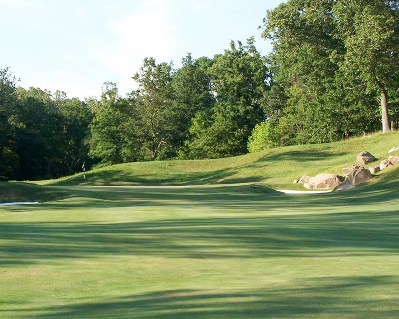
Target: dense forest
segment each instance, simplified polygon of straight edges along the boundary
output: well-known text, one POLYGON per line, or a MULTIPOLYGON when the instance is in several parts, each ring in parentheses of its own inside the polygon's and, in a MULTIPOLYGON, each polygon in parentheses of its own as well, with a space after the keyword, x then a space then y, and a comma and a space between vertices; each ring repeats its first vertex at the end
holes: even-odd
POLYGON ((43 89, 18 87, 18 81, 7 66, 0 69, 0 180, 27 180, 59 177, 79 171, 84 161, 87 167, 135 161, 213 158, 237 155, 285 145, 329 142, 380 130, 387 132, 398 127, 399 105, 399 1, 365 0, 290 0, 267 13, 262 25, 263 37, 273 41, 273 51, 267 56, 261 56, 252 37, 245 42, 233 42, 222 54, 194 59, 189 53, 184 57, 180 68, 174 68, 173 64, 146 58, 133 78, 139 86, 125 97, 119 96, 116 84, 109 82, 103 84, 101 99, 88 98, 83 100, 68 97, 66 93, 58 91, 53 93, 43 89))

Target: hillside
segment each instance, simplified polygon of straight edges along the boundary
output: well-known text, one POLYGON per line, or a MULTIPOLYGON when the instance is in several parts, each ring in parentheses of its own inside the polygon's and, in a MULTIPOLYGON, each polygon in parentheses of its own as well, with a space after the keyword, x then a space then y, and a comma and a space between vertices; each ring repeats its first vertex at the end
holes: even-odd
POLYGON ((303 186, 291 184, 294 179, 303 175, 311 176, 324 172, 340 174, 342 168, 355 163, 357 154, 366 149, 381 160, 388 157, 388 151, 394 146, 399 146, 399 132, 386 134, 377 134, 367 137, 357 138, 334 143, 311 145, 302 145, 272 149, 261 152, 234 157, 210 160, 143 162, 114 165, 86 172, 86 179, 83 179, 83 174, 78 174, 62 179, 42 182, 46 185, 198 185, 228 183, 259 183, 275 189, 282 188, 299 189, 303 186))
MULTIPOLYGON (((368 137, 358 138, 335 143, 314 145, 306 145, 278 148, 236 157, 210 160, 147 162, 129 163, 110 166, 88 171, 84 180, 82 173, 60 179, 30 183, 6 182, 0 182, 0 202, 15 201, 37 201, 41 202, 74 196, 73 191, 51 186, 188 186, 192 185, 255 184, 274 189, 304 189, 302 185, 291 183, 294 179, 303 175, 315 175, 322 172, 341 173, 341 169, 354 163, 359 152, 367 150, 381 160, 388 157, 388 151, 394 146, 399 146, 399 133, 377 134, 368 137)), ((399 182, 398 168, 392 168, 378 174, 368 185, 382 187, 382 181, 386 184, 399 182)))

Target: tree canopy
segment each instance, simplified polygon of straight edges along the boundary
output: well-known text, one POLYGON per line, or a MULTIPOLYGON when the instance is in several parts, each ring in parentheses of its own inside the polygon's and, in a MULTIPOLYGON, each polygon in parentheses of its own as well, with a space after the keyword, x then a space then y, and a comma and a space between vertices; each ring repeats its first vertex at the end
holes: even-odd
POLYGON ((389 131, 388 108, 388 96, 397 97, 399 37, 398 1, 369 0, 365 1, 323 0, 312 1, 298 0, 291 0, 268 12, 264 22, 263 37, 273 40, 273 51, 269 57, 272 70, 274 83, 280 88, 274 99, 269 98, 269 109, 280 111, 275 121, 276 131, 280 132, 283 143, 322 142, 374 130, 380 125, 375 115, 380 112, 383 132, 389 131), (376 108, 380 103, 380 111, 376 108))

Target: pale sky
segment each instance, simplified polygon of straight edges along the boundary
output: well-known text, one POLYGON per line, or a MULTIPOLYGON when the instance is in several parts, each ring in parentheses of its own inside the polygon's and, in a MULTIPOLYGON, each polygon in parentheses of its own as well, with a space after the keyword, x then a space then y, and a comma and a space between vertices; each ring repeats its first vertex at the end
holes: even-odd
POLYGON ((204 56, 211 57, 228 49, 231 40, 245 42, 248 37, 255 36, 257 49, 266 55, 270 50, 270 44, 260 37, 261 32, 258 28, 266 15, 266 11, 285 1, 281 0, 0 0, 0 37, 2 45, 0 51, 0 68, 9 67, 12 74, 21 80, 18 85, 27 88, 31 86, 49 90, 53 92, 57 90, 65 91, 69 97, 100 97, 102 84, 107 81, 115 82, 122 97, 137 87, 131 78, 139 69, 145 57, 154 57, 158 63, 173 61, 175 67, 179 67, 181 60, 189 51, 195 59, 204 56))

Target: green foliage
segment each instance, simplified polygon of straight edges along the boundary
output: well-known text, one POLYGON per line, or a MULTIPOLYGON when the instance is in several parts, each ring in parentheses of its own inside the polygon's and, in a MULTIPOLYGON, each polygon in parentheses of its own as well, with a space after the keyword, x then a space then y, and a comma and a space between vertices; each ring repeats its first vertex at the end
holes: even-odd
POLYGON ((240 41, 236 44, 232 42, 229 50, 225 50, 224 55, 216 55, 208 71, 210 77, 211 89, 216 102, 212 110, 206 110, 196 116, 191 127, 191 139, 188 144, 188 158, 213 158, 231 156, 246 153, 248 138, 256 124, 263 118, 262 103, 268 88, 266 81, 268 74, 267 69, 262 57, 256 49, 252 37, 244 46, 240 41))
POLYGON ((126 151, 126 146, 125 140, 129 140, 132 136, 130 135, 131 131, 126 129, 131 120, 132 111, 130 105, 126 99, 121 98, 118 94, 118 90, 115 84, 110 82, 106 82, 103 87, 103 92, 100 101, 93 101, 94 117, 90 127, 90 138, 88 143, 90 148, 89 155, 92 157, 101 159, 103 164, 112 164, 135 160, 134 150, 126 151))
MULTIPOLYGON (((272 89, 266 101, 266 113, 277 122, 276 130, 280 132, 281 145, 304 143, 316 143, 332 141, 358 134, 377 130, 380 125, 378 119, 377 97, 382 93, 386 100, 390 88, 397 88, 398 70, 398 18, 397 1, 387 2, 377 1, 348 1, 322 0, 312 1, 292 0, 282 4, 268 13, 265 23, 263 36, 274 41, 274 50, 269 59, 273 73, 272 78, 272 89)), ((382 111, 388 113, 383 102, 381 106, 382 111)))
POLYGON ((399 28, 398 1, 383 2, 378 0, 352 2, 343 0, 338 2, 334 7, 334 11, 339 21, 338 25, 340 36, 343 40, 345 44, 346 50, 345 58, 341 65, 343 72, 350 81, 363 83, 367 92, 373 92, 377 91, 381 96, 381 111, 383 132, 390 131, 388 113, 388 93, 396 90, 399 84, 399 67, 398 63, 399 57, 399 28))
POLYGON ((256 125, 249 139, 248 144, 248 151, 251 153, 262 151, 262 150, 276 147, 277 143, 276 138, 275 128, 274 128, 272 123, 269 119, 269 121, 265 121, 260 123, 256 125))
POLYGON ((16 129, 19 124, 16 115, 16 103, 15 88, 17 81, 14 76, 10 73, 9 68, 0 69, 0 179, 7 179, 15 177, 15 171, 18 167, 18 157, 16 148, 17 146, 15 140, 16 129))
POLYGON ((87 134, 87 127, 91 119, 91 113, 84 103, 76 99, 68 99, 64 92, 56 92, 54 97, 49 91, 36 88, 24 89, 15 87, 16 81, 7 68, 0 72, 1 77, 0 84, 0 134, 0 176, 4 179, 16 179, 20 180, 57 177, 73 173, 79 170, 81 164, 87 157, 87 151, 82 142, 87 134))
POLYGON ((157 64, 154 58, 146 58, 140 70, 133 78, 139 85, 139 89, 134 95, 136 102, 135 112, 140 125, 138 133, 141 146, 140 149, 140 155, 143 160, 153 160, 173 157, 175 153, 173 139, 175 126, 174 125, 176 118, 176 112, 173 102, 172 75, 172 64, 164 63, 157 64))
MULTIPOLYGON (((189 53, 182 61, 182 67, 173 74, 172 84, 174 95, 173 107, 175 111, 175 120, 174 125, 176 128, 173 135, 174 143, 176 149, 179 157, 186 157, 188 152, 187 148, 185 144, 190 138, 190 129, 195 122, 194 118, 209 113, 216 101, 213 96, 210 90, 211 81, 208 70, 213 61, 204 57, 196 60, 195 61, 189 53)), ((191 131, 194 132, 194 127, 191 131)))

